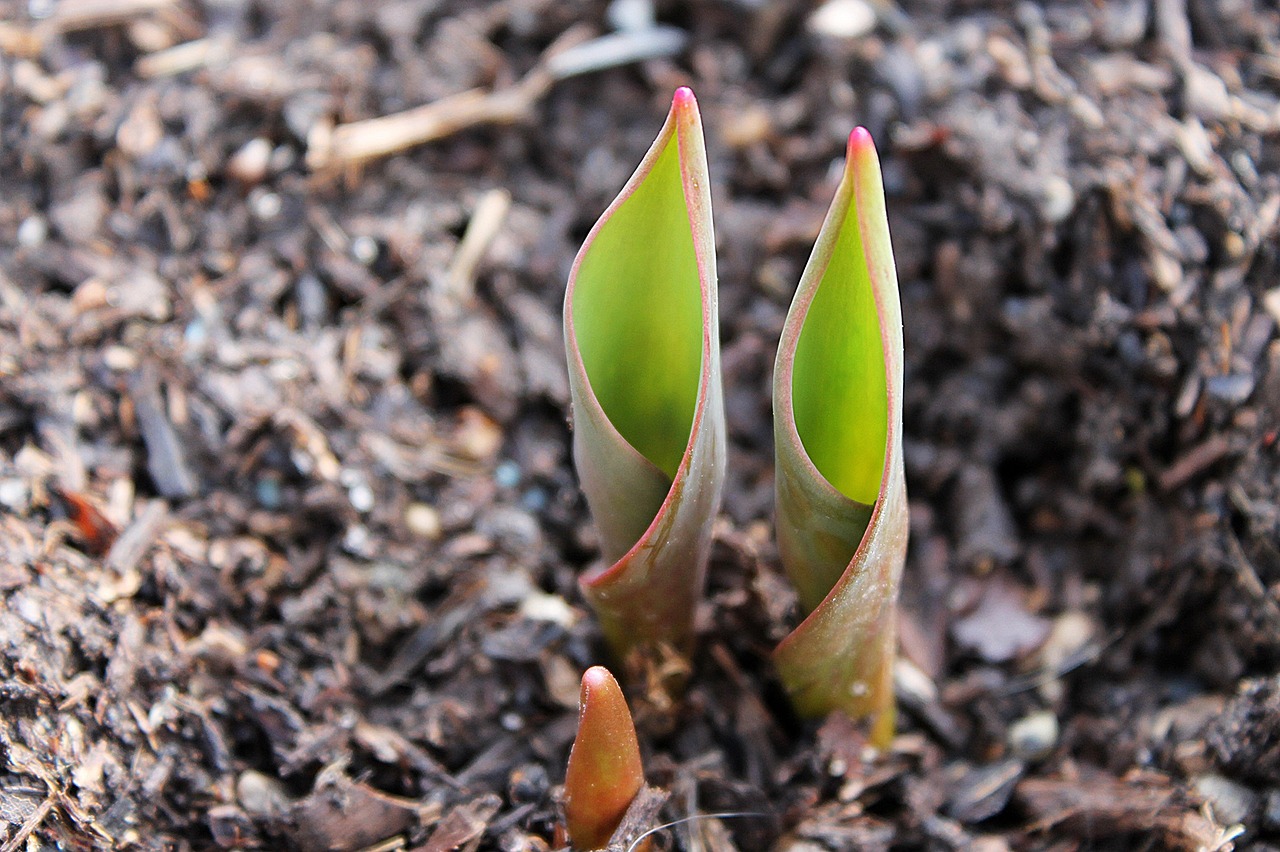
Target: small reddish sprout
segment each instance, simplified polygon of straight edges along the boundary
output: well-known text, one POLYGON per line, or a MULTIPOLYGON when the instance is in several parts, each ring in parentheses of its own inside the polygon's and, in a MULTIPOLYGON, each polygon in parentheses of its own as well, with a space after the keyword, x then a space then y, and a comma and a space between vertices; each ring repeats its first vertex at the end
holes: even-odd
POLYGON ((597 666, 587 670, 581 682, 579 727, 569 758, 565 784, 564 813, 570 841, 574 851, 597 850, 607 846, 631 804, 645 784, 635 728, 624 696, 617 682, 607 669, 597 666))
POLYGON ((119 534, 116 527, 86 496, 70 490, 55 488, 54 493, 61 498, 66 505, 71 519, 87 552, 96 556, 103 555, 111 548, 119 534))

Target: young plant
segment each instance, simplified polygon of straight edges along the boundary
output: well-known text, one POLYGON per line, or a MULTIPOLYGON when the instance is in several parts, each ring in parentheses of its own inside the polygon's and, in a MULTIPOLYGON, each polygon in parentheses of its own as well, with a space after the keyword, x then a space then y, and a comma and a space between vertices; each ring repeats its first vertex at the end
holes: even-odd
POLYGON ((574 461, 599 533, 605 564, 581 577, 581 588, 600 618, 605 638, 622 661, 689 653, 694 609, 703 586, 713 518, 718 510, 725 465, 725 430, 719 360, 715 256, 706 156, 698 108, 691 90, 677 90, 667 120, 634 174, 589 233, 572 267, 565 298, 564 325, 574 421, 574 461))
POLYGON ((623 694, 616 681, 606 668, 596 666, 587 670, 581 681, 579 727, 569 758, 565 781, 564 812, 569 841, 574 850, 596 850, 607 847, 629 807, 645 785, 635 728, 623 694))
POLYGON ((886 746, 894 730, 892 670, 896 644, 896 597, 907 545, 908 519, 901 442, 903 355, 901 313, 878 158, 869 132, 858 127, 849 138, 845 171, 803 274, 782 331, 774 376, 777 524, 779 551, 807 617, 775 650, 775 664, 796 709, 804 715, 823 715, 835 709, 872 722, 872 743, 886 746))

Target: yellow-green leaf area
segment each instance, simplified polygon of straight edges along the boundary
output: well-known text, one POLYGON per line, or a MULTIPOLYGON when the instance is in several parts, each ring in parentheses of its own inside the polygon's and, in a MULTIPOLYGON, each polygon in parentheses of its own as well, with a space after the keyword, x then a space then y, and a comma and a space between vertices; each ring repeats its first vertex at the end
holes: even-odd
POLYGON ((697 401, 702 351, 702 316, 701 293, 691 225, 683 191, 676 134, 672 133, 649 172, 597 231, 579 266, 573 299, 574 330, 586 373, 600 406, 621 437, 673 480, 689 439, 697 401))
POLYGON ((869 505, 875 503, 880 487, 887 444, 888 416, 887 376, 877 308, 855 210, 848 209, 840 225, 826 268, 801 329, 793 364, 793 415, 803 447, 820 474, 840 493, 852 500, 869 505))

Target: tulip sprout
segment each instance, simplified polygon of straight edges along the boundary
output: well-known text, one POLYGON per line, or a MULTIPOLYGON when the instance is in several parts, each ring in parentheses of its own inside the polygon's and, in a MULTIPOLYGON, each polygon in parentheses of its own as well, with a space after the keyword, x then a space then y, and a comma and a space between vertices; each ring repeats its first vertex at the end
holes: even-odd
POLYGON ((608 846, 630 806, 645 785, 636 732, 627 704, 619 685, 607 669, 597 666, 587 670, 581 681, 579 727, 568 761, 563 806, 568 837, 573 850, 597 850, 608 846))
POLYGON ((893 731, 892 667, 896 643, 896 597, 907 544, 908 522, 901 440, 903 357, 901 315, 878 159, 870 134, 860 127, 850 136, 844 175, 802 277, 782 333, 774 379, 777 529, 781 557, 808 617, 775 651, 775 663, 796 708, 804 715, 823 715, 833 710, 872 719, 872 742, 885 746, 893 731))
POLYGON ((719 507, 725 465, 725 431, 719 360, 715 256, 705 149, 696 101, 688 89, 678 90, 666 123, 631 179, 590 232, 572 268, 565 298, 564 325, 574 420, 574 461, 599 533, 606 564, 582 576, 581 585, 615 653, 624 661, 634 654, 688 653, 692 639, 694 609, 703 587, 713 521, 719 507))
MULTIPOLYGON (((588 572, 580 582, 614 651, 625 661, 639 650, 670 649, 687 655, 723 480, 725 440, 718 340, 715 261, 705 149, 696 103, 687 88, 676 93, 668 119, 632 178, 593 228, 575 261, 566 293, 564 319, 574 416, 574 459, 599 533, 606 565, 588 572)), ((849 138, 845 171, 799 284, 782 332, 774 376, 777 533, 782 564, 795 585, 805 618, 774 652, 778 673, 799 713, 819 716, 835 710, 871 720, 873 743, 884 746, 893 734, 892 666, 896 641, 896 601, 908 530, 901 433, 903 362, 901 314, 878 158, 868 131, 858 127, 849 138)))

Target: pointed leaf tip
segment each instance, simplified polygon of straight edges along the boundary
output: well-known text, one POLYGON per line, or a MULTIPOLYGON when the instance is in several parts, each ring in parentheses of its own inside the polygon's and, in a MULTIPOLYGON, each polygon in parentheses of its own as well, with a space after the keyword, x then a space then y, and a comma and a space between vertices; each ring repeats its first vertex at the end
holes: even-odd
POLYGON ((850 159, 863 155, 868 152, 875 153, 875 147, 873 139, 869 131, 865 127, 857 126, 851 133, 848 140, 847 152, 850 159))
POLYGON ((616 682, 611 673, 603 666, 593 666, 586 671, 582 678, 580 692, 580 709, 587 705, 593 692, 597 690, 605 690, 611 687, 618 689, 616 682))
POLYGON ((589 668, 585 671, 582 680, 584 686, 589 685, 593 686, 607 682, 611 677, 611 673, 603 666, 597 665, 589 668))
POLYGON ((611 673, 603 667, 596 666, 587 670, 581 681, 579 728, 571 750, 566 773, 564 809, 566 826, 574 849, 593 850, 606 846, 632 801, 643 785, 643 772, 635 729, 624 695, 611 673))
MULTIPOLYGON (((689 87, 680 87, 674 93, 672 103, 671 112, 682 135, 696 134, 701 137, 701 124, 699 108, 694 94, 689 87)), ((684 144, 689 144, 687 139, 684 144)), ((697 147, 701 147, 700 141, 697 147)))

